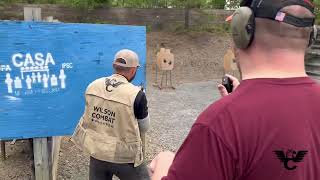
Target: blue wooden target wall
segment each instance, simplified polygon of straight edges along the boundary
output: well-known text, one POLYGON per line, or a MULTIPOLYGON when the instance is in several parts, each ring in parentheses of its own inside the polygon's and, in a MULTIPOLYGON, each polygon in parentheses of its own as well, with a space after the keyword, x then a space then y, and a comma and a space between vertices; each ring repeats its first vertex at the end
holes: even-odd
POLYGON ((116 52, 122 49, 131 49, 138 53, 142 67, 138 71, 134 84, 138 85, 145 84, 146 38, 146 32, 145 27, 131 26, 102 25, 86 24, 43 23, 24 22, 0 21, 0 139, 6 139, 44 137, 68 135, 72 133, 84 110, 84 93, 88 84, 94 80, 101 77, 107 76, 112 74, 112 62, 116 52))

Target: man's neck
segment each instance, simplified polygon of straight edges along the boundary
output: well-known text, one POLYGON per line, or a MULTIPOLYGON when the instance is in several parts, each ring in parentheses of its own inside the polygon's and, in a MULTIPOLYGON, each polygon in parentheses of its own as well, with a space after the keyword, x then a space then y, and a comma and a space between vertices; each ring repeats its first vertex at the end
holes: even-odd
POLYGON ((284 50, 276 50, 278 51, 259 53, 251 53, 250 56, 244 57, 247 58, 243 61, 242 70, 242 79, 266 78, 285 78, 302 77, 306 77, 307 75, 305 71, 304 60, 304 53, 300 51, 301 52, 295 52, 284 50))
POLYGON ((124 75, 120 73, 115 72, 114 74, 117 75, 124 77, 127 81, 129 79, 124 75))
POLYGON ((309 76, 304 72, 298 73, 291 73, 275 72, 272 72, 268 73, 263 73, 247 74, 242 74, 242 78, 243 80, 248 79, 265 78, 288 78, 301 77, 305 77, 309 76))

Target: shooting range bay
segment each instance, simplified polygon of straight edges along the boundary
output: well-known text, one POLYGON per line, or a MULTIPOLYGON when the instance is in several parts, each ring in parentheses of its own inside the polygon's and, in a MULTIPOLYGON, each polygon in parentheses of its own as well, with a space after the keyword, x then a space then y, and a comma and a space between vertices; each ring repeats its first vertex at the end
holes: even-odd
POLYGON ((121 49, 131 49, 139 54, 141 66, 133 83, 137 85, 145 84, 146 40, 146 31, 145 27, 139 26, 127 26, 105 25, 26 22, 0 21, 0 28, 0 139, 14 139, 71 135, 83 112, 85 103, 84 98, 84 93, 88 84, 98 78, 110 75, 112 72, 112 63, 115 53, 121 49))

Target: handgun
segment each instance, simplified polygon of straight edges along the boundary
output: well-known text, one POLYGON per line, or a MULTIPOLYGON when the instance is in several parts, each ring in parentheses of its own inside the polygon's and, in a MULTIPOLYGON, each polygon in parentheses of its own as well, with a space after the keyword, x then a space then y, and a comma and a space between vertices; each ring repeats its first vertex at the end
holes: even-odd
POLYGON ((230 78, 226 76, 225 75, 222 79, 222 84, 226 89, 228 93, 231 93, 233 89, 233 84, 230 78))

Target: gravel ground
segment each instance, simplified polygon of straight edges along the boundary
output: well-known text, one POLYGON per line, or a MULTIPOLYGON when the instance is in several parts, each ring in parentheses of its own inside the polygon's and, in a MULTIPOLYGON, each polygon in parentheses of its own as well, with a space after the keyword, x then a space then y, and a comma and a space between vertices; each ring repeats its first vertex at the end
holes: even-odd
POLYGON ((219 97, 216 86, 218 81, 207 82, 187 83, 179 86, 176 90, 167 90, 161 91, 157 89, 151 89, 148 94, 150 106, 150 114, 152 121, 152 127, 148 134, 147 161, 154 157, 154 155, 163 150, 167 150, 176 151, 183 142, 196 118, 206 107, 219 97))
POLYGON ((31 146, 28 140, 24 140, 22 141, 18 141, 13 145, 10 144, 10 142, 7 142, 6 149, 7 159, 4 161, 0 160, 0 180, 30 180, 32 176, 32 172, 31 165, 32 161, 31 146))

